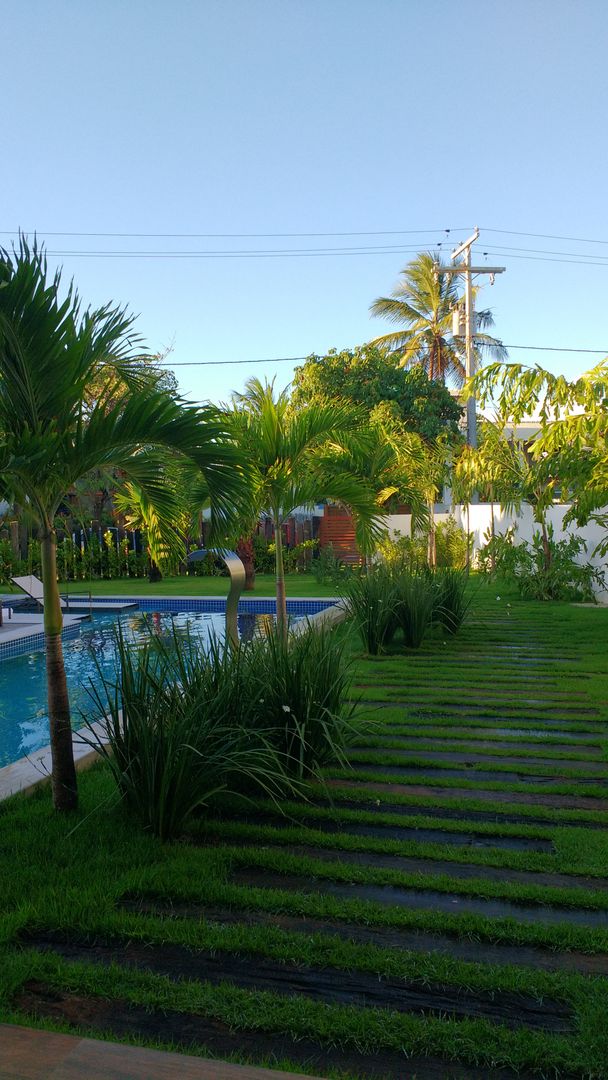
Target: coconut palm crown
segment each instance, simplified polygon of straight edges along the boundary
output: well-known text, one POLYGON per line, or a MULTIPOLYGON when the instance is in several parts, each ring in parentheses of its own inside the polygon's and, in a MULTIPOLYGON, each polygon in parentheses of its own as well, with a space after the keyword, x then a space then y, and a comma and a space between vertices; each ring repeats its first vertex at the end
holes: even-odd
MULTIPOLYGON (((452 311, 459 298, 457 285, 453 275, 437 273, 435 255, 430 252, 422 252, 406 266, 391 296, 377 298, 370 308, 371 315, 383 318, 396 325, 398 329, 374 339, 370 344, 384 349, 402 366, 409 367, 420 363, 430 379, 444 381, 450 380, 457 386, 461 386, 465 375, 464 352, 464 338, 452 335, 452 311)), ((507 353, 503 345, 485 332, 494 325, 490 310, 476 312, 475 348, 477 367, 486 353, 496 360, 505 360, 507 353)))

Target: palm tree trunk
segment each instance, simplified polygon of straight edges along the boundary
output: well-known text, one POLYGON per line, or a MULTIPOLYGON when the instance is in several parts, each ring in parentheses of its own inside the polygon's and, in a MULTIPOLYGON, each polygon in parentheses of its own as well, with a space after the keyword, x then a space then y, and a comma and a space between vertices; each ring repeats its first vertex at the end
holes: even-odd
POLYGON ((279 633, 283 638, 287 638, 287 616, 285 582, 283 554, 283 542, 281 526, 279 515, 275 514, 273 519, 275 534, 275 555, 276 577, 276 606, 277 628, 279 633))
POLYGON ((428 504, 429 514, 428 548, 427 559, 428 557, 428 564, 431 569, 435 568, 436 564, 436 532, 435 525, 434 502, 430 499, 428 504))
POLYGON ((66 811, 76 809, 78 803, 76 771, 74 762, 69 702, 61 636, 63 624, 56 566, 56 534, 48 524, 41 538, 41 556, 43 585, 47 688, 52 766, 52 786, 53 804, 56 810, 66 811))
MULTIPOLYGON (((495 537, 495 523, 494 500, 491 503, 491 540, 494 541, 495 537)), ((492 549, 491 562, 491 569, 494 574, 496 567, 496 559, 494 546, 493 544, 492 549)), ((491 493, 493 498, 493 491, 492 493, 491 493)))

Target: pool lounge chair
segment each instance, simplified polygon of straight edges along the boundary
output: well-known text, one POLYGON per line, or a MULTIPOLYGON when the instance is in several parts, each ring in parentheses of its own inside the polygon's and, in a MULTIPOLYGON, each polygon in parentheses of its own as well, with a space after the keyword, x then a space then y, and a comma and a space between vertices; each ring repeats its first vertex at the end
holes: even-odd
MULTIPOLYGON (((65 611, 103 611, 108 612, 124 610, 138 606, 135 602, 94 601, 86 597, 74 597, 60 596, 61 609, 65 611)), ((43 582, 33 574, 19 577, 14 577, 10 580, 39 605, 40 609, 44 608, 43 582)))

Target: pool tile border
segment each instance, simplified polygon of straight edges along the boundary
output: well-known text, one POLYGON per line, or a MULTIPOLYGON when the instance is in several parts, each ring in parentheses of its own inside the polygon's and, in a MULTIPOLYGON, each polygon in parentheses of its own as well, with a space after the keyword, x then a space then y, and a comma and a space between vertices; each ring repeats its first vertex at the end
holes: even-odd
MULTIPOLYGON (((42 784, 50 782, 51 766, 51 749, 48 745, 27 756, 0 768, 0 801, 18 793, 29 794, 42 784)), ((342 621, 346 616, 346 611, 343 605, 330 599, 317 600, 288 600, 288 611, 293 614, 309 615, 310 618, 295 625, 291 633, 302 632, 303 628, 310 623, 320 626, 330 626, 342 621), (294 604, 311 605, 317 610, 300 611, 292 609, 294 604)), ((92 726, 92 730, 85 735, 86 727, 73 732, 73 746, 75 763, 78 771, 87 768, 99 759, 98 751, 91 746, 89 739, 92 734, 105 744, 104 730, 98 722, 92 726)), ((80 626, 66 628, 72 632, 69 636, 76 636, 73 631, 80 631, 80 626)), ((265 603, 261 601, 243 601, 248 604, 265 603)), ((270 611, 274 612, 274 601, 268 600, 271 605, 270 611)), ((225 600, 219 610, 225 610, 225 600)), ((201 603, 201 598, 196 598, 197 603, 201 603)), ((159 610, 152 606, 149 610, 159 610)), ((250 606, 244 611, 252 611, 250 606)), ((200 608, 181 610, 201 610, 200 608)))
MULTIPOLYGON (((223 613, 226 607, 226 599, 214 597, 166 597, 158 598, 141 596, 143 597, 96 597, 96 601, 110 605, 121 602, 138 604, 136 610, 147 612, 162 612, 223 613)), ((22 637, 6 642, 0 642, 0 662, 9 659, 41 650, 44 646, 44 632, 29 633, 25 631, 22 637)), ((308 599, 296 598, 287 600, 288 614, 306 616, 316 615, 337 603, 334 599, 328 598, 308 599)), ((275 614, 275 600, 269 597, 257 599, 243 599, 239 602, 238 613, 275 614)), ((80 636, 81 623, 63 628, 62 636, 65 641, 80 636)))

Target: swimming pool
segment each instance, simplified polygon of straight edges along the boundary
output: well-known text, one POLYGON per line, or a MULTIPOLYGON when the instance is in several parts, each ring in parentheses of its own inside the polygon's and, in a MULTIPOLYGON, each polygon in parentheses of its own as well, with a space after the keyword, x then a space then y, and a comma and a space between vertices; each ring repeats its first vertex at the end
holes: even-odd
MULTIPOLYGON (((225 601, 210 601, 207 605, 197 600, 188 605, 192 610, 172 610, 167 600, 141 602, 139 610, 130 610, 118 616, 112 613, 95 613, 91 620, 82 623, 75 637, 64 641, 64 655, 74 728, 82 726, 83 716, 90 712, 91 700, 88 691, 91 681, 99 681, 98 666, 104 674, 111 676, 115 669, 114 635, 118 617, 128 636, 138 639, 145 634, 146 621, 160 636, 171 636, 173 626, 178 633, 187 633, 203 642, 212 634, 223 638, 225 629, 225 601)), ((0 662, 0 768, 46 746, 49 740, 46 694, 45 654, 39 643, 36 648, 25 646, 22 654, 0 662)), ((246 639, 252 636, 256 628, 274 617, 274 601, 246 601, 240 603, 238 620, 240 637, 246 639)), ((328 602, 320 603, 292 601, 288 604, 290 619, 294 621, 328 607, 328 602)))

